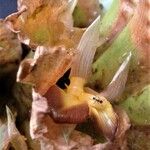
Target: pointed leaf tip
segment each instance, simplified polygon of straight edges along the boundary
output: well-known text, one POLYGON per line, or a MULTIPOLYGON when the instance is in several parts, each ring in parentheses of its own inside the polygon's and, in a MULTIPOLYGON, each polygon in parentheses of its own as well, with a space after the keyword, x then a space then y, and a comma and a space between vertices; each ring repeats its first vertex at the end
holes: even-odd
POLYGON ((87 79, 91 73, 91 68, 93 61, 94 56, 100 40, 99 37, 100 36, 99 33, 100 20, 100 16, 98 16, 95 20, 86 30, 82 36, 77 48, 79 52, 77 57, 75 61, 74 62, 71 72, 71 76, 79 76, 84 78, 87 79))
POLYGON ((108 86, 107 86, 105 90, 100 93, 100 94, 106 98, 111 101, 116 99, 117 98, 121 95, 125 88, 125 86, 127 79, 129 70, 129 66, 132 54, 131 52, 130 52, 119 68, 115 74, 112 80, 108 86))
POLYGON ((6 104, 6 112, 7 116, 8 124, 15 121, 15 118, 12 112, 8 106, 6 104))

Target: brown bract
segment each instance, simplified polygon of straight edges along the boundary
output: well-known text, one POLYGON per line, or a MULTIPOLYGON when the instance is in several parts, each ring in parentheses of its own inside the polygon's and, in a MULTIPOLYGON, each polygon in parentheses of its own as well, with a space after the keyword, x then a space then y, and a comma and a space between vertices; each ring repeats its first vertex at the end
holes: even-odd
MULTIPOLYGON (((47 0, 38 0, 34 1, 30 0, 18 0, 18 10, 19 10, 23 9, 21 8, 25 6, 28 8, 27 14, 31 15, 32 14, 36 11, 35 10, 41 6, 46 5, 51 5, 49 6, 53 7, 57 9, 58 8, 59 10, 65 7, 66 8, 67 8, 66 6, 69 1, 67 0, 54 0, 56 1, 52 0, 51 1, 47 0)), ((70 3, 71 4, 75 3, 73 2, 75 0, 71 0, 73 1, 70 3)), ((74 5, 73 7, 75 7, 74 5)))
POLYGON ((18 3, 18 12, 13 14, 12 14, 6 18, 6 21, 11 29, 14 31, 18 32, 20 40, 25 43, 28 44, 32 45, 30 46, 37 47, 37 45, 46 45, 53 46, 63 42, 68 44, 71 47, 74 42, 74 41, 69 38, 71 34, 74 34, 73 30, 72 32, 73 26, 72 11, 72 7, 76 7, 72 4, 71 4, 66 0, 61 0, 51 1, 45 0, 47 1, 41 0, 36 1, 26 0, 22 1, 20 0, 18 3))
POLYGON ((21 58, 22 51, 21 49, 21 45, 18 39, 17 38, 16 34, 15 34, 9 30, 3 20, 0 20, 0 72, 1 72, 5 71, 3 72, 9 71, 17 67, 17 65, 18 65, 21 58))
POLYGON ((25 83, 32 84, 34 87, 36 92, 37 92, 43 95, 44 94, 45 94, 50 87, 55 84, 60 77, 69 69, 73 60, 75 53, 73 50, 67 50, 63 47, 56 47, 52 48, 40 46, 36 49, 36 51, 33 59, 25 59, 25 60, 21 62, 18 72, 17 77, 17 81, 25 83))

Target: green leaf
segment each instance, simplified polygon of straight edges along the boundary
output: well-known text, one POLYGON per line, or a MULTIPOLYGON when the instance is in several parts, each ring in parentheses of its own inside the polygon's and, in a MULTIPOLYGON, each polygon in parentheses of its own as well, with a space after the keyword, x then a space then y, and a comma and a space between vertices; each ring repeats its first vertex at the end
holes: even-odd
POLYGON ((130 51, 131 52, 133 56, 131 65, 133 66, 133 61, 135 64, 136 56, 136 55, 132 53, 135 51, 135 47, 132 42, 131 37, 130 31, 128 27, 126 27, 121 33, 118 37, 113 43, 106 51, 103 55, 99 57, 95 63, 93 65, 93 75, 90 81, 93 85, 97 85, 102 87, 100 88, 103 88, 107 86, 110 82, 114 75, 117 70, 122 62, 123 62, 126 57, 126 53, 127 55, 130 51))
POLYGON ((126 110, 127 114, 128 114, 131 121, 133 123, 137 125, 150 125, 150 116, 149 118, 150 114, 150 85, 147 86, 135 95, 131 96, 121 103, 120 106, 126 110))

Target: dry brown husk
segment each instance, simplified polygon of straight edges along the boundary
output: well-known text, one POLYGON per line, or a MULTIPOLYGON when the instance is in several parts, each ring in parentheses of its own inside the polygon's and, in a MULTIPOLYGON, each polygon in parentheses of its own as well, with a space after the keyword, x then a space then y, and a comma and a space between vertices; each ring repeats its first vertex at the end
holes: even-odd
POLYGON ((27 83, 30 84, 35 87, 35 90, 43 95, 44 94, 45 94, 50 87, 56 84, 57 80, 61 77, 62 77, 65 72, 69 69, 73 60, 75 54, 74 51, 64 49, 66 48, 61 46, 60 46, 52 48, 47 47, 39 46, 36 50, 34 57, 34 58, 29 59, 25 59, 20 65, 17 76, 17 81, 19 81, 23 83, 27 83))
POLYGON ((0 76, 1 76, 7 73, 17 69, 18 66, 21 59, 22 52, 21 45, 18 39, 17 40, 17 35, 9 30, 7 26, 3 20, 0 20, 0 76))
MULTIPOLYGON (((75 0, 72 1, 74 2, 70 5, 67 0, 48 1, 40 1, 42 0, 35 1, 28 0, 24 1, 19 1, 18 4, 18 12, 15 13, 11 15, 6 18, 6 21, 9 26, 13 31, 18 33, 19 37, 20 40, 25 43, 30 45, 32 47, 36 47, 39 45, 54 46, 63 44, 64 45, 69 48, 73 46, 74 46, 74 41, 78 35, 79 31, 74 28, 73 27, 72 11, 74 6, 75 0)), ((81 29, 81 33, 82 35, 82 31, 81 29)))

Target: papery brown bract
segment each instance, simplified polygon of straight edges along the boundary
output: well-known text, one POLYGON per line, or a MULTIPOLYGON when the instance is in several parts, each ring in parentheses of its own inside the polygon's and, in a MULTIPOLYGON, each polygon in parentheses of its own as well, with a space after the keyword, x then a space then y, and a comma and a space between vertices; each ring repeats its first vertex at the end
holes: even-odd
POLYGON ((0 20, 0 77, 1 75, 1 74, 9 72, 17 69, 18 66, 21 59, 22 52, 21 45, 18 39, 17 40, 17 35, 10 31, 7 26, 3 20, 0 20))
POLYGON ((55 46, 56 45, 63 42, 68 44, 71 48, 74 43, 74 42, 71 38, 67 38, 72 34, 75 34, 71 31, 73 30, 73 25, 72 12, 75 6, 76 2, 76 0, 69 1, 65 0, 47 1, 39 0, 35 2, 34 0, 34 2, 30 0, 26 0, 22 1, 18 1, 18 12, 11 15, 6 18, 6 21, 11 29, 18 32, 19 38, 21 41, 33 47, 37 47, 39 45, 55 46))
POLYGON ((63 75, 70 67, 75 55, 74 51, 68 51, 63 47, 46 48, 41 46, 42 47, 38 47, 36 51, 33 59, 26 59, 23 61, 22 62, 19 68, 17 77, 17 81, 25 83, 32 84, 35 88, 36 91, 42 94, 42 95, 46 93, 49 88, 56 83, 59 78, 63 76, 63 75))

